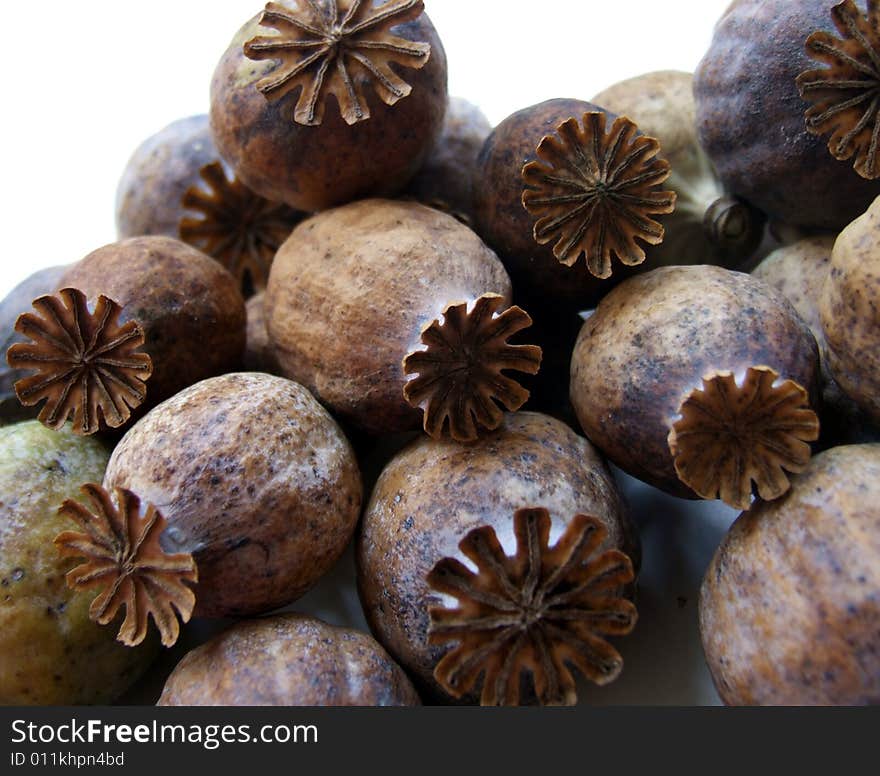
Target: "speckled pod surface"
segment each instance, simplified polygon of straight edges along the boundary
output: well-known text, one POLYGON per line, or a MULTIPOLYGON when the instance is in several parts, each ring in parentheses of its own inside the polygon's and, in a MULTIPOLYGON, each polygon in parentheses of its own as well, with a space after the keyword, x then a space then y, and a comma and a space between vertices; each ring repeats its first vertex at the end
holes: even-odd
POLYGON ((796 80, 799 75, 818 66, 806 53, 806 40, 817 29, 836 34, 831 12, 832 3, 821 0, 734 0, 717 24, 711 46, 696 70, 694 83, 699 139, 727 189, 752 203, 773 219, 808 228, 838 230, 862 213, 880 192, 880 180, 866 181, 853 170, 852 162, 837 161, 828 150, 828 139, 807 133, 804 117, 810 104, 800 97, 796 80))
POLYGON ((450 97, 443 126, 442 132, 419 170, 406 187, 404 195, 453 215, 468 224, 473 224, 473 180, 478 156, 485 140, 492 130, 492 126, 479 107, 460 97, 450 97))
POLYGON ((880 423, 880 259, 878 233, 880 226, 880 198, 865 213, 840 233, 834 245, 830 274, 825 282, 820 303, 821 324, 826 338, 827 367, 838 384, 875 423, 880 423))
POLYGON ((819 364, 816 342, 790 303, 774 288, 748 275, 713 266, 697 265, 684 267, 663 267, 630 279, 606 296, 581 330, 571 361, 571 400, 586 435, 617 465, 636 477, 678 497, 694 497, 693 491, 681 482, 675 470, 668 438, 685 397, 701 386, 704 377, 717 371, 731 372, 739 381, 750 366, 770 366, 782 379, 794 381, 807 391, 813 405, 818 400, 819 364))
POLYGON ((442 600, 425 578, 441 558, 462 556, 458 545, 473 528, 490 526, 509 555, 514 549, 514 512, 523 507, 546 507, 552 519, 554 540, 579 513, 596 516, 609 531, 603 547, 623 549, 638 568, 638 544, 610 470, 591 444, 558 420, 532 412, 508 413, 501 428, 470 446, 419 438, 391 459, 377 482, 364 515, 357 543, 358 586, 367 619, 376 638, 432 693, 449 700, 432 675, 445 649, 428 645, 429 607, 442 600))
POLYGON ((244 43, 258 36, 271 36, 272 30, 259 25, 259 15, 240 28, 215 70, 211 86, 211 126, 218 149, 246 185, 268 199, 311 212, 367 196, 387 196, 398 192, 416 172, 441 131, 446 105, 446 59, 442 44, 426 14, 393 29, 398 37, 430 44, 430 57, 421 69, 401 68, 412 92, 392 106, 379 99, 361 73, 356 74, 357 88, 363 88, 371 117, 349 125, 342 117, 335 100, 328 100, 321 123, 313 126, 295 122, 295 111, 301 90, 294 91, 271 102, 255 87, 257 83, 276 69, 273 60, 256 61, 245 56, 244 43))
POLYGON ((837 447, 814 457, 807 471, 793 478, 791 491, 778 501, 760 503, 739 517, 718 550, 706 574, 700 594, 700 625, 707 662, 722 700, 729 705, 851 705, 880 704, 880 444, 837 447))
POLYGON ((821 449, 846 444, 880 441, 880 432, 856 403, 845 394, 829 372, 827 346, 821 322, 820 307, 823 292, 831 271, 831 254, 837 236, 830 234, 804 238, 774 250, 752 271, 753 275, 781 291, 792 303, 817 340, 822 368, 821 449))
POLYGON ((170 523, 161 541, 167 552, 192 552, 198 568, 199 583, 196 589, 196 616, 242 616, 267 611, 292 601, 306 591, 336 561, 352 535, 361 505, 361 480, 352 449, 336 423, 302 386, 282 378, 259 373, 233 373, 199 382, 154 409, 131 428, 115 449, 104 479, 104 487, 125 487, 156 506, 170 523))
POLYGON ((403 358, 420 348, 421 329, 440 317, 448 304, 471 301, 488 292, 500 295, 508 305, 511 297, 510 281, 500 261, 474 232, 450 216, 417 203, 365 199, 312 217, 298 226, 278 252, 271 273, 265 300, 268 330, 283 374, 305 385, 340 417, 374 434, 419 428, 423 412, 405 401, 403 358))
POLYGON ((371 636, 352 629, 331 626, 315 618, 289 613, 256 620, 242 621, 186 655, 168 678, 158 705, 163 706, 411 706, 420 704, 418 695, 404 672, 371 636))
POLYGON ((71 286, 83 291, 92 302, 102 293, 123 307, 119 321, 137 320, 143 329, 145 340, 142 350, 150 355, 154 371, 149 380, 145 407, 153 406, 199 380, 239 368, 245 345, 246 314, 244 301, 234 277, 209 256, 173 238, 162 236, 130 238, 99 248, 69 268, 60 279, 61 287, 71 286))
POLYGON ((200 114, 177 120, 145 140, 132 154, 120 179, 116 194, 116 225, 119 238, 153 235, 163 235, 178 238, 183 208, 182 201, 185 191, 199 182, 199 170, 205 165, 220 160, 212 139, 207 114, 200 114))

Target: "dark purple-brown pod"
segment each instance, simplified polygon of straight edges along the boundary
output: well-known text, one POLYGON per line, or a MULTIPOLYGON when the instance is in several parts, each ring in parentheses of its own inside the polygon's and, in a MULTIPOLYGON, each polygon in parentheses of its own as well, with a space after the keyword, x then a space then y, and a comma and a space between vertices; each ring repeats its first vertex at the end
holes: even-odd
POLYGON ((137 321, 146 337, 142 349, 152 360, 153 370, 142 409, 152 407, 186 387, 205 378, 240 368, 245 345, 246 316, 245 305, 237 280, 215 260, 198 250, 176 239, 163 236, 133 237, 101 247, 67 269, 60 281, 62 287, 70 286, 79 289, 92 301, 104 294, 122 308, 118 322, 137 321))
POLYGON ((124 487, 161 510, 168 524, 161 543, 167 552, 191 553, 198 568, 195 615, 212 617, 247 616, 276 609, 300 597, 332 566, 352 537, 360 511, 362 489, 358 467, 350 444, 334 420, 303 387, 283 378, 260 373, 231 373, 201 381, 158 406, 136 423, 116 446, 105 473, 104 488, 124 487))
POLYGON ((118 185, 116 199, 116 222, 118 238, 152 235, 164 235, 180 239, 215 258, 239 280, 243 294, 247 297, 264 288, 274 253, 304 214, 285 205, 269 201, 247 189, 222 160, 214 145, 207 114, 177 120, 147 139, 137 148, 128 162, 118 185))
POLYGON ((501 122, 488 137, 480 153, 474 178, 475 228, 505 263, 520 298, 531 307, 576 311, 589 308, 634 266, 645 260, 644 245, 662 241, 663 229, 653 217, 672 211, 675 195, 658 189, 669 173, 669 164, 657 157, 657 141, 641 136, 634 124, 588 102, 568 99, 553 99, 518 111, 501 122))
POLYGON ((729 705, 875 705, 880 703, 880 481, 880 444, 841 446, 815 456, 804 472, 792 478, 791 490, 778 501, 758 503, 734 523, 707 570, 700 593, 700 627, 706 660, 722 701, 729 705))
POLYGON ((660 268, 628 280, 606 296, 584 324, 573 353, 571 365, 571 399, 581 425, 590 440, 623 470, 678 497, 720 498, 732 506, 748 508, 754 488, 765 500, 780 496, 789 487, 786 472, 802 471, 810 458, 810 443, 818 437, 819 356, 815 340, 788 300, 765 283, 745 274, 707 265, 660 268))
POLYGON ((574 681, 566 662, 594 681, 603 685, 618 676, 623 660, 605 638, 631 631, 637 617, 630 599, 639 559, 638 544, 609 468, 593 447, 558 420, 532 412, 507 414, 501 427, 470 446, 420 437, 395 456, 380 475, 363 518, 357 544, 358 586, 367 619, 375 636, 432 697, 495 705, 523 703, 570 704, 576 700, 574 681), (532 675, 523 681, 529 688, 521 693, 520 672, 532 675))
MULTIPOLYGON (((808 53, 807 41, 814 32, 822 36, 837 35, 832 11, 833 3, 822 0, 734 0, 717 23, 712 42, 695 73, 694 84, 699 138, 726 189, 765 212, 770 219, 806 228, 838 231, 863 212, 880 192, 879 180, 864 180, 853 168, 852 161, 838 161, 829 149, 828 136, 808 132, 810 95, 820 95, 808 88, 803 98, 799 91, 805 84, 822 78, 798 78, 821 67, 808 53)), ((841 101, 861 95, 862 91, 844 88, 838 91, 841 101)), ((869 97, 857 110, 859 117, 872 103, 869 97)), ((847 80, 851 82, 865 75, 859 72, 847 80)), ((876 76, 866 88, 876 88, 876 76)), ((855 6, 851 1, 839 5, 855 6)), ((862 59, 870 65, 867 54, 862 59)))
POLYGON ((418 170, 441 130, 447 101, 446 59, 442 44, 420 1, 390 0, 382 5, 336 0, 327 4, 283 2, 273 3, 239 30, 216 68, 211 85, 211 127, 219 151, 245 185, 270 200, 311 212, 367 196, 388 196, 397 193, 418 170), (314 67, 300 68, 301 61, 311 56, 314 67))
POLYGON ((472 230, 449 215, 412 201, 363 200, 320 213, 300 224, 276 254, 265 298, 267 327, 282 374, 306 386, 341 419, 371 433, 393 433, 422 427, 432 436, 450 435, 460 441, 473 441, 482 429, 495 428, 501 421, 504 409, 520 409, 529 395, 508 372, 537 373, 540 362, 540 348, 508 341, 532 323, 526 311, 510 305, 511 283, 500 261, 472 230))
POLYGON ((371 636, 352 629, 333 626, 301 614, 287 613, 261 619, 242 621, 185 655, 168 678, 157 705, 163 706, 420 706, 418 695, 404 672, 371 636))

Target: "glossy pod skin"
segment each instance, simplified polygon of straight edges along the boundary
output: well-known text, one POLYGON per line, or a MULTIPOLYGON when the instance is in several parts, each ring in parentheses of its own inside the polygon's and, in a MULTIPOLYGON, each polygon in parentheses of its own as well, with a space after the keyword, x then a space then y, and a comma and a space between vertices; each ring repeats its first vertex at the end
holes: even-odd
POLYGON ((820 304, 821 323, 825 336, 828 369, 840 387, 876 424, 880 424, 880 322, 880 261, 877 236, 880 223, 880 198, 866 212, 838 235, 833 249, 830 273, 824 286, 820 304))
POLYGON ((790 493, 776 501, 759 503, 736 521, 717 552, 705 576, 700 595, 700 626, 706 659, 721 699, 729 705, 856 705, 880 703, 880 504, 880 444, 841 446, 815 456, 806 471, 794 477, 790 493))
POLYGON ((601 519, 608 532, 604 547, 624 550, 638 568, 638 540, 625 513, 625 508, 607 465, 591 445, 562 422, 538 413, 521 412, 507 415, 501 428, 469 446, 418 438, 395 456, 381 474, 364 514, 357 542, 358 587, 366 617, 375 636, 431 696, 452 700, 434 680, 433 671, 445 648, 426 643, 429 624, 428 607, 439 600, 425 577, 442 557, 460 557, 459 543, 474 527, 491 526, 509 554, 513 548, 513 514, 522 507, 544 507, 550 511, 555 531, 561 532, 579 512, 601 519))
POLYGON ((289 613, 261 619, 239 622, 226 631, 188 653, 169 676, 159 701, 158 706, 407 706, 420 705, 418 695, 404 672, 370 636, 351 629, 331 626, 311 617, 289 613))
POLYGON ((695 72, 694 82, 699 140, 714 165, 727 190, 747 200, 773 220, 811 229, 839 230, 863 212, 880 192, 880 180, 868 181, 857 175, 851 162, 837 161, 828 150, 828 138, 807 133, 804 117, 809 105, 799 94, 796 79, 802 73, 820 66, 806 54, 806 39, 818 29, 837 35, 831 13, 832 4, 823 0, 734 0, 716 25, 712 44, 695 72))
POLYGON ((217 66, 211 84, 211 127, 218 149, 245 185, 273 202, 284 202, 299 210, 312 212, 368 196, 389 196, 399 191, 415 174, 441 131, 447 101, 445 52, 430 20, 425 14, 394 29, 397 36, 410 40, 427 42, 432 47, 428 60, 421 69, 406 68, 400 69, 413 91, 391 107, 380 100, 368 84, 364 90, 371 117, 351 125, 344 121, 334 99, 328 100, 321 125, 307 126, 293 120, 299 90, 270 103, 254 85, 275 68, 272 60, 255 61, 244 56, 244 43, 272 31, 259 25, 260 16, 254 17, 239 30, 217 66))
POLYGON ((277 608, 301 596, 336 561, 353 534, 362 501, 361 479, 351 446, 333 419, 302 386, 285 379, 260 373, 232 373, 202 381, 155 408, 131 428, 115 448, 104 478, 104 488, 125 487, 157 507, 169 523, 161 541, 167 552, 191 552, 198 567, 195 616, 246 616, 277 608))
POLYGON ((685 397, 700 386, 704 376, 716 370, 729 371, 740 377, 749 366, 770 366, 785 380, 792 380, 806 390, 814 407, 819 393, 819 358, 814 338, 786 298, 766 284, 745 274, 707 265, 660 268, 628 280, 606 296, 582 328, 571 360, 571 399, 581 425, 589 439, 617 465, 634 476, 677 497, 694 498, 694 492, 678 478, 667 438, 685 397))
POLYGON ((60 279, 61 286, 79 288, 91 302, 103 294, 123 307, 119 321, 136 320, 143 329, 146 340, 142 348, 152 359, 153 372, 147 384, 147 397, 138 414, 202 379, 239 368, 245 347, 246 314, 244 301, 234 277, 209 256, 176 239, 164 236, 148 236, 127 239, 99 248, 69 268, 60 279))
POLYGON ((316 215, 299 225, 277 253, 264 300, 268 330, 283 374, 303 384, 344 420, 372 433, 387 433, 419 428, 423 413, 405 402, 403 358, 419 348, 422 328, 441 316, 449 303, 471 301, 488 292, 501 295, 508 306, 511 296, 510 280, 496 255, 469 229, 450 216, 417 203, 367 199, 316 215))

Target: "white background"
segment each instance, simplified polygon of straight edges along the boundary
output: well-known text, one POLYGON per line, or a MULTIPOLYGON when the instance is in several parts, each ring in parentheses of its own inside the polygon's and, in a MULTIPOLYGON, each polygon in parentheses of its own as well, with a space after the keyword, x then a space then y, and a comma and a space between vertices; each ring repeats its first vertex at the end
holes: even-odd
MULTIPOLYGON (((3 108, 0 129, 3 183, 0 187, 0 298, 36 268, 70 262, 115 239, 114 202, 116 184, 130 154, 141 141, 177 118, 207 111, 209 82, 215 65, 237 28, 262 6, 246 0, 154 0, 136 3, 123 0, 46 0, 3 4, 4 58, 3 108)), ((624 2, 557 0, 426 0, 449 57, 449 91, 479 104, 494 124, 522 107, 553 97, 589 98, 618 80, 656 69, 693 70, 709 44, 712 28, 729 0, 628 0, 624 2)), ((697 628, 696 597, 702 572, 735 512, 714 502, 688 505, 626 479, 625 489, 642 530, 645 552, 639 600, 640 622, 635 634, 620 644, 628 668, 612 687, 584 692, 584 701, 602 703, 718 703, 702 658, 697 628)), ((294 606, 332 621, 364 625, 351 585, 351 560, 346 557, 332 576, 294 606)), ((131 699, 150 701, 149 691, 131 699)), ((169 669, 179 652, 165 658, 169 669)))
MULTIPOLYGON (((130 154, 142 140, 179 118, 208 110, 208 89, 213 69, 238 27, 263 7, 253 0, 152 0, 146 3, 121 0, 43 0, 39 2, 4 3, 2 19, 4 70, 0 132, 3 183, 0 187, 0 298, 36 268, 71 262, 115 239, 114 200, 116 185, 130 154)), ((553 97, 589 98, 618 80, 656 69, 693 70, 709 44, 713 25, 729 0, 632 0, 600 3, 593 0, 427 0, 426 8, 440 34, 449 60, 449 91, 479 104, 494 124, 522 107, 553 97)))

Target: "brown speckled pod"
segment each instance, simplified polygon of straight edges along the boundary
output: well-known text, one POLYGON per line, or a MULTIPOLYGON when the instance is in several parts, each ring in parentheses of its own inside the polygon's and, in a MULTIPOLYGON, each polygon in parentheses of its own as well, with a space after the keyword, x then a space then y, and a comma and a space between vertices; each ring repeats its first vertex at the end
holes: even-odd
POLYGON ((116 225, 119 238, 152 235, 179 237, 179 225, 182 213, 182 199, 188 188, 198 182, 198 171, 207 164, 218 161, 219 157, 210 134, 207 115, 201 114, 177 120, 142 142, 130 158, 119 182, 116 194, 116 225))
POLYGON ((792 303, 817 340, 822 368, 822 394, 820 447, 825 448, 839 445, 880 440, 880 432, 854 402, 842 392, 828 371, 825 339, 819 310, 822 293, 830 272, 832 248, 836 239, 834 235, 819 235, 802 239, 773 251, 752 271, 753 275, 781 291, 792 303))
POLYGON ((880 445, 843 446, 817 455, 804 473, 793 477, 791 491, 779 501, 758 504, 735 522, 707 570, 700 594, 700 628, 707 661, 721 699, 729 705, 855 705, 880 703, 880 490, 880 445))
POLYGON ((880 424, 880 260, 878 234, 880 226, 880 198, 866 212, 838 235, 832 253, 831 270, 824 287, 820 303, 821 321, 826 340, 827 366, 838 385, 849 396, 876 422, 880 424))
POLYGON ((852 162, 837 161, 828 150, 828 139, 808 133, 805 115, 810 105, 799 95, 797 79, 800 74, 820 66, 807 55, 806 42, 811 33, 822 30, 837 35, 831 12, 833 3, 826 0, 734 0, 718 22, 710 48, 695 71, 694 86, 699 138, 726 189, 750 202, 773 219, 808 228, 838 230, 862 213, 880 192, 880 180, 866 181, 853 170, 852 162))
POLYGON ((776 249, 766 257, 752 270, 751 274, 780 291, 792 304, 804 322, 808 325, 816 340, 821 354, 824 350, 824 337, 818 308, 822 290, 830 270, 831 254, 836 234, 825 234, 800 239, 795 242, 776 249))
POLYGON ((6 360, 6 353, 13 344, 24 342, 28 339, 13 329, 18 318, 22 313, 31 312, 31 302, 40 296, 51 294, 60 289, 58 282, 66 270, 67 264, 36 271, 20 283, 5 297, 0 302, 0 423, 35 417, 39 407, 25 407, 19 402, 14 389, 15 382, 27 375, 28 371, 10 368, 6 360))
POLYGON ((331 626, 319 620, 299 614, 288 613, 262 619, 240 622, 186 655, 168 678, 158 704, 163 706, 420 706, 418 695, 404 672, 370 636, 351 629, 331 626))
POLYGON ((442 210, 469 224, 473 224, 473 179, 478 155, 493 126, 477 106, 460 97, 450 97, 441 134, 422 166, 403 192, 405 196, 411 197, 425 204, 442 210))
POLYGON ((244 300, 232 275, 207 255, 175 239, 161 236, 131 238, 99 248, 69 268, 60 279, 62 287, 70 286, 82 290, 91 301, 103 294, 123 307, 119 323, 135 319, 143 329, 146 340, 142 348, 152 359, 153 371, 148 384, 146 401, 141 410, 153 406, 199 380, 240 367, 245 345, 246 316, 244 300))
POLYGON ((706 265, 661 268, 629 280, 606 296, 581 330, 571 362, 571 398, 579 420, 588 437, 617 465, 637 477, 676 496, 716 498, 743 509, 749 505, 754 482, 763 498, 779 497, 789 485, 783 470, 800 471, 810 458, 809 444, 819 434, 815 411, 819 386, 819 360, 816 342, 789 302, 774 289, 749 275, 706 265))
POLYGON ((264 287, 274 253, 304 214, 286 206, 268 201, 248 190, 230 171, 215 148, 206 114, 179 119, 144 141, 133 153, 118 184, 116 199, 116 223, 119 238, 152 235, 164 235, 180 239, 214 257, 240 281, 243 294, 248 296, 264 287))
POLYGON ((670 163, 671 173, 666 185, 677 193, 675 211, 663 219, 665 232, 662 244, 646 247, 646 266, 653 268, 663 265, 716 264, 733 268, 740 266, 756 251, 764 233, 764 215, 743 201, 726 193, 697 138, 692 73, 658 70, 618 82, 599 93, 591 101, 617 114, 632 119, 641 131, 659 140, 663 157, 670 163))
POLYGON ((480 426, 500 422, 501 414, 490 398, 497 393, 511 411, 519 408, 528 395, 497 369, 504 368, 537 371, 536 355, 526 346, 507 346, 506 337, 527 325, 528 317, 516 307, 518 324, 498 332, 491 330, 507 321, 491 312, 510 306, 511 282, 496 255, 468 228, 450 216, 417 203, 386 200, 364 200, 318 214, 299 225, 277 254, 266 293, 266 315, 269 334, 283 373, 304 385, 342 418, 371 433, 385 433, 423 427, 431 434, 442 434, 446 415, 455 438, 469 438, 476 427, 466 428, 474 396, 487 399, 476 412, 480 426), (438 359, 419 370, 450 364, 448 373, 430 385, 416 379, 407 359, 429 345, 438 359), (425 387, 424 393, 405 394, 405 388, 425 387), (531 358, 529 363, 519 364, 522 353, 531 358), (425 329, 437 322, 433 335, 425 329))
POLYGON ((104 488, 125 487, 160 508, 168 523, 162 542, 167 552, 191 552, 198 566, 195 616, 242 616, 270 610, 300 597, 336 561, 352 535, 361 505, 361 481, 352 448, 332 418, 302 386, 285 379, 260 373, 240 373, 211 378, 192 386, 155 408, 130 429, 115 449, 104 478, 104 488))
MULTIPOLYGON (((394 61, 396 73, 384 62, 374 62, 388 87, 350 56, 335 56, 346 47, 332 48, 324 61, 329 67, 307 69, 299 79, 289 77, 303 48, 273 49, 272 42, 302 36, 302 29, 271 16, 257 15, 239 30, 216 68, 211 85, 211 125, 217 147, 245 184, 265 197, 304 211, 315 211, 366 196, 386 196, 398 192, 416 172, 441 131, 447 101, 445 52, 428 15, 405 11, 366 31, 366 36, 380 42, 395 42, 417 53, 394 61), (344 59, 351 82, 348 90, 338 75, 337 64, 344 59)), ((316 5, 283 1, 275 5, 282 14, 305 15, 312 28, 325 25, 327 20, 309 13, 316 5)), ((357 52, 363 59, 395 59, 387 50, 365 48, 357 52)), ((374 14, 373 4, 360 4, 360 16, 374 14)), ((348 33, 338 30, 327 34, 344 39, 348 33)), ((345 10, 350 4, 343 1, 338 6, 345 10)), ((307 53, 321 55, 313 46, 307 53)))
MULTIPOLYGON (((454 661, 461 650, 451 647, 457 636, 465 639, 467 648, 487 649, 476 667, 489 669, 481 692, 483 703, 515 703, 519 695, 519 669, 534 669, 538 682, 527 694, 550 703, 574 702, 574 686, 549 669, 562 643, 578 643, 578 638, 564 634, 564 619, 553 620, 553 590, 543 590, 544 583, 560 584, 566 554, 545 553, 540 530, 552 526, 553 541, 568 545, 578 535, 577 546, 583 551, 585 541, 593 553, 624 551, 638 567, 638 549, 613 478, 595 449, 561 422, 541 414, 522 412, 506 415, 502 427, 474 444, 466 446, 420 438, 396 455, 379 477, 363 519, 357 545, 358 585, 368 622, 379 641, 432 693, 446 700, 462 696, 471 702, 480 696, 476 674, 452 689, 443 675, 443 690, 435 675, 444 653, 454 661), (507 600, 506 612, 532 611, 524 616, 521 642, 517 628, 511 639, 495 642, 472 621, 444 634, 443 621, 451 615, 430 611, 432 607, 455 600, 448 594, 462 560, 485 569, 487 585, 508 585, 495 593, 507 600), (497 581, 498 568, 508 562, 495 553, 496 565, 484 555, 493 552, 516 557, 507 584, 497 581), (528 650, 529 638, 537 644, 546 637, 544 661, 528 650), (578 515, 588 515, 602 527, 593 534, 578 515), (534 570, 540 553, 545 569, 540 575, 534 570), (531 582, 523 578, 530 567, 536 575, 531 582)), ((606 672, 597 672, 589 666, 582 670, 597 681, 611 681, 621 668, 620 658, 609 654, 597 636, 593 656, 606 672)), ((635 622, 633 610, 619 624, 635 622)))

